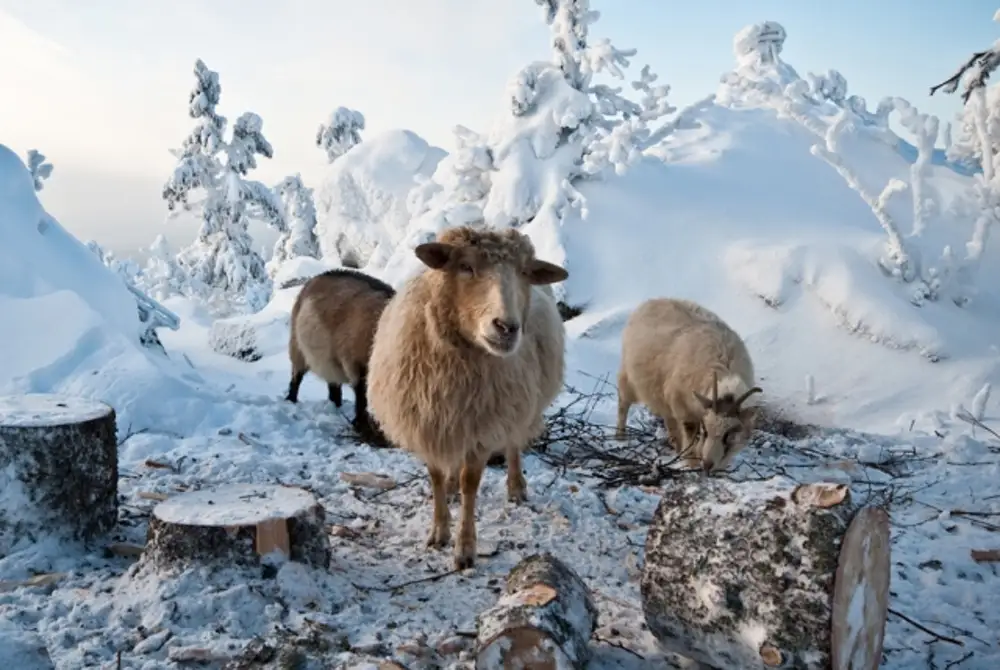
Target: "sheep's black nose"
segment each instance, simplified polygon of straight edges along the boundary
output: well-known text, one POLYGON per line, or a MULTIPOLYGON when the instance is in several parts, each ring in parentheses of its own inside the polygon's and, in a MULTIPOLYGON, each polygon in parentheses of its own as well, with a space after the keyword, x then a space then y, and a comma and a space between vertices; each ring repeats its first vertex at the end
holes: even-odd
POLYGON ((702 465, 704 473, 705 472, 709 472, 713 469, 714 465, 713 461, 705 460, 702 465))
POLYGON ((504 336, 510 337, 516 334, 519 329, 519 324, 515 322, 506 321, 499 319, 493 319, 492 324, 497 331, 504 336))

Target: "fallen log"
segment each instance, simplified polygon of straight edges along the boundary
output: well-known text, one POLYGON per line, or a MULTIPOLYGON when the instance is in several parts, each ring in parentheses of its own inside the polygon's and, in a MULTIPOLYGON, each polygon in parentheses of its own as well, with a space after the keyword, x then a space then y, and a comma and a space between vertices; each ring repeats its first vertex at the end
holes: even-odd
POLYGON ((61 395, 29 394, 0 397, 0 531, 15 537, 34 537, 54 533, 85 541, 111 530, 117 522, 118 457, 116 435, 116 415, 113 408, 99 401, 61 395))
POLYGON ((888 517, 882 509, 857 505, 844 485, 819 484, 800 487, 787 478, 741 483, 702 477, 667 490, 660 501, 647 536, 641 588, 643 608, 650 631, 665 649, 715 668, 793 667, 806 669, 875 670, 880 663, 888 603, 890 560, 888 517))
POLYGON ((587 586, 571 568, 550 553, 531 555, 516 565, 508 576, 506 590, 494 607, 477 617, 477 670, 509 670, 516 667, 531 670, 553 670, 585 667, 591 656, 589 641, 596 626, 597 612, 587 586))
POLYGON ((330 545, 325 523, 325 511, 312 494, 300 488, 265 484, 230 484, 175 495, 155 507, 151 515, 142 562, 159 566, 166 566, 196 562, 220 562, 232 565, 250 566, 259 565, 261 558, 275 550, 288 558, 322 568, 326 568, 330 554, 330 545))

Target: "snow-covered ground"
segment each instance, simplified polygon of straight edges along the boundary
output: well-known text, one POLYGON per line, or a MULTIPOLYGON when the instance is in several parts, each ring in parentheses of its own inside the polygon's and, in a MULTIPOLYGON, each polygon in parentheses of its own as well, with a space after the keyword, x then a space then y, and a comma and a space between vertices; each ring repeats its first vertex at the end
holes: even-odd
MULTIPOLYGON (((134 301, 93 255, 43 212, 21 161, 0 147, 0 393, 61 392, 105 400, 118 411, 120 449, 120 526, 106 541, 88 547, 0 536, 0 657, 11 667, 31 667, 14 654, 42 644, 58 668, 177 668, 199 653, 217 668, 259 636, 286 655, 303 654, 308 668, 363 667, 364 660, 396 657, 409 667, 465 667, 476 615, 496 601, 509 568, 531 552, 551 551, 569 563, 592 588, 601 614, 592 668, 672 668, 644 627, 638 587, 646 530, 665 482, 602 488, 593 470, 552 466, 544 453, 525 457, 529 504, 507 504, 503 469, 486 472, 477 513, 481 558, 473 571, 451 574, 451 554, 423 548, 430 521, 429 487, 421 463, 403 451, 370 449, 350 438, 351 402, 337 412, 317 378, 307 377, 298 406, 282 401, 288 382, 287 317, 298 288, 279 289, 266 309, 251 318, 262 357, 251 364, 218 354, 208 347, 213 318, 202 305, 176 296, 163 303, 182 318, 179 331, 159 333, 168 356, 140 347, 134 301), (105 551, 112 542, 142 544, 154 494, 170 494, 225 482, 277 482, 309 488, 328 510, 334 557, 325 572, 292 563, 261 571, 195 569, 166 575, 105 551), (383 473, 397 484, 384 491, 347 482, 343 473, 383 473), (19 584, 34 574, 59 574, 37 586, 19 584)), ((827 132, 843 108, 820 101, 804 111, 789 96, 731 99, 747 72, 739 79, 633 162, 625 174, 582 185, 588 217, 572 211, 555 236, 544 211, 532 225, 540 251, 567 263, 566 300, 585 311, 568 323, 567 392, 557 406, 590 394, 589 421, 613 424, 614 380, 624 319, 641 300, 662 294, 696 299, 720 314, 746 337, 768 405, 794 422, 821 426, 806 436, 761 432, 736 462, 731 478, 752 479, 778 473, 804 480, 833 479, 888 499, 892 522, 892 600, 885 644, 885 668, 1000 668, 1000 583, 995 564, 974 562, 970 551, 1000 547, 1000 438, 963 420, 965 407, 999 430, 1000 418, 984 387, 1000 383, 1000 259, 995 245, 986 248, 972 302, 960 308, 950 298, 963 288, 945 285, 938 300, 912 301, 917 282, 904 283, 879 270, 886 235, 869 206, 811 146, 834 146, 841 159, 876 196, 890 179, 911 180, 912 149, 861 123, 827 142, 827 132)), ((366 250, 383 245, 368 269, 393 281, 408 244, 448 217, 430 209, 406 231, 401 175, 468 168, 478 153, 450 163, 416 136, 402 131, 353 148, 330 167, 374 212, 342 226, 374 223, 366 250)), ((934 159, 924 183, 938 204, 922 235, 906 239, 933 266, 947 244, 960 251, 973 229, 962 208, 971 179, 934 159)), ((887 211, 906 234, 914 222, 909 193, 892 198, 887 211)), ((326 266, 310 261, 285 270, 286 276, 307 275, 326 266)))

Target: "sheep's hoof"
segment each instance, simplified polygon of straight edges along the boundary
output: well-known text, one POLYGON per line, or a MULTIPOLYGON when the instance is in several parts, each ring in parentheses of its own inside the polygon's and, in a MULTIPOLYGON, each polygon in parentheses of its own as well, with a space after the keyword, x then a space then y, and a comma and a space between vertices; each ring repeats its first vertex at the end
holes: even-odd
POLYGON ((443 549, 450 543, 450 535, 447 529, 442 529, 435 527, 437 528, 433 528, 426 542, 426 547, 432 549, 443 549))
POLYGON ((290 395, 286 395, 284 398, 285 401, 288 402, 297 404, 297 397, 294 397, 290 395))
POLYGON ((527 494, 525 490, 509 490, 507 498, 508 498, 508 502, 520 505, 526 503, 528 499, 527 494))
POLYGON ((454 565, 456 570, 463 570, 471 568, 475 566, 476 553, 475 548, 473 547, 456 551, 454 559, 454 565))

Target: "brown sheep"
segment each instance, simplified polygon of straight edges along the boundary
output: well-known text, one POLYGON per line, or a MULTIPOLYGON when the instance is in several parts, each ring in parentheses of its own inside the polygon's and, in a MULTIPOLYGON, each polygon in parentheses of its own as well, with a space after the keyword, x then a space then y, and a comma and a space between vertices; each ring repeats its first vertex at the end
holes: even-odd
POLYGON ((289 355, 291 362, 291 377, 286 398, 290 402, 297 402, 299 389, 306 372, 311 371, 327 382, 329 399, 339 408, 342 404, 342 384, 350 384, 355 394, 354 428, 364 439, 384 445, 384 437, 370 419, 367 407, 367 387, 368 360, 378 320, 385 306, 396 293, 392 287, 376 278, 355 270, 335 269, 313 277, 306 282, 297 297, 291 313, 291 330, 289 340, 289 355))
POLYGON ((456 569, 474 566, 476 551, 475 507, 482 474, 489 456, 500 451, 507 455, 507 497, 514 502, 526 501, 526 484, 521 468, 521 451, 544 430, 544 411, 562 390, 565 330, 551 292, 535 287, 565 280, 569 274, 562 267, 537 259, 529 238, 514 230, 497 231, 465 226, 444 231, 437 241, 416 246, 415 254, 429 269, 409 281, 382 313, 370 357, 369 389, 372 414, 390 440, 421 458, 427 466, 433 493, 433 520, 427 546, 441 549, 452 539, 447 498, 448 480, 458 477, 461 508, 455 552, 456 569))
POLYGON ((754 384, 754 369, 750 355, 742 339, 716 314, 691 301, 661 298, 645 301, 630 315, 622 335, 622 357, 618 380, 617 439, 624 439, 628 412, 633 403, 640 402, 665 422, 673 445, 690 465, 700 465, 707 473, 723 469, 747 443, 756 419, 756 408, 741 406, 752 395, 763 391, 754 384))

